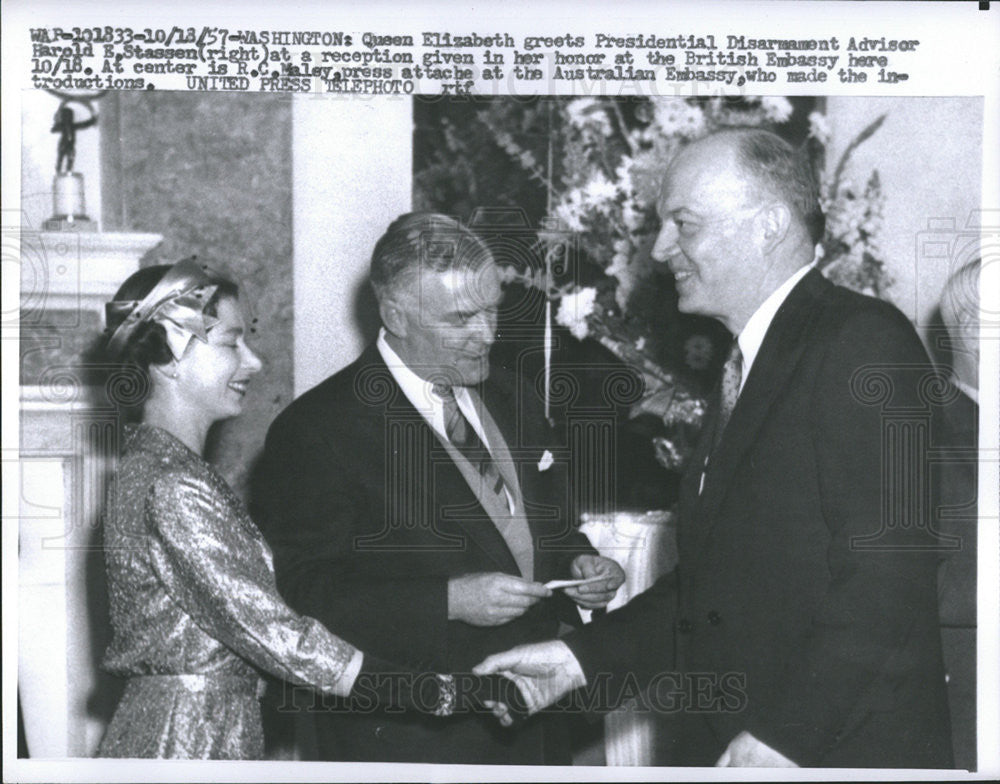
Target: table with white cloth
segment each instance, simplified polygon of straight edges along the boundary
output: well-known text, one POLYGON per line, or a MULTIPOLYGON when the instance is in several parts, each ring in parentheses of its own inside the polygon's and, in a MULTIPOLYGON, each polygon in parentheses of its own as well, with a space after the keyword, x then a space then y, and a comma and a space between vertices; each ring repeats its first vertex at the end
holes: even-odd
MULTIPOLYGON (((609 611, 621 606, 653 584, 657 578, 675 568, 677 561, 674 513, 664 510, 583 515, 580 529, 600 553, 617 561, 626 572, 626 581, 608 607, 609 611)), ((645 711, 637 711, 635 699, 630 701, 605 717, 605 757, 607 766, 647 766, 653 764, 657 717, 645 711)), ((587 621, 590 611, 580 611, 587 621)))

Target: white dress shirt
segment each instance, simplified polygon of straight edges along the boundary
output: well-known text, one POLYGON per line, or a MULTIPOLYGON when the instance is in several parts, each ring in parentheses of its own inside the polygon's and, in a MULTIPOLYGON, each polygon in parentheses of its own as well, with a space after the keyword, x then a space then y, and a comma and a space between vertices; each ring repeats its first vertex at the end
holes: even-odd
POLYGON ((813 264, 808 264, 799 269, 771 294, 758 308, 749 319, 737 338, 742 356, 742 375, 739 391, 741 392, 770 325, 780 307, 797 283, 813 268, 813 264))
MULTIPOLYGON (((814 267, 815 261, 800 268, 770 295, 765 300, 751 316, 737 338, 742 358, 742 370, 739 391, 741 393, 767 332, 778 310, 797 283, 814 267)), ((702 494, 704 488, 710 455, 706 455, 700 479, 698 493, 702 494)))

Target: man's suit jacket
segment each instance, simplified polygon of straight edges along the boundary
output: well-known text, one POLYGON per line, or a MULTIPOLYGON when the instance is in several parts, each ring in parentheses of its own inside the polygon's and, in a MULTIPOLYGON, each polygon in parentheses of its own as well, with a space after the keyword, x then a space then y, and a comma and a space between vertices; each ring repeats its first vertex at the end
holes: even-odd
MULTIPOLYGON (((557 635, 560 619, 579 620, 571 603, 562 593, 540 602, 512 622, 491 628, 447 620, 448 578, 479 572, 520 573, 508 546, 436 436, 402 391, 373 345, 353 364, 300 397, 277 418, 270 429, 254 496, 261 527, 273 549, 278 586, 292 607, 319 620, 365 652, 422 671, 467 672, 488 654, 557 635)), ((462 716, 443 721, 429 716, 377 713, 370 715, 322 715, 317 723, 321 756, 333 759, 521 764, 569 763, 568 741, 561 720, 538 716, 518 731, 503 730, 492 716, 462 716)), ((567 473, 565 459, 540 471, 547 429, 530 398, 508 374, 496 369, 480 391, 485 405, 503 435, 515 463, 535 545, 534 578, 541 581, 569 576, 569 563, 579 552, 594 552, 584 536, 573 530, 564 513, 567 473)))
POLYGON ((744 729, 800 765, 920 767, 952 764, 935 590, 936 542, 923 523, 929 508, 926 484, 906 484, 923 475, 916 460, 898 451, 921 441, 919 422, 927 407, 921 389, 932 367, 908 319, 892 306, 834 286, 813 270, 790 293, 773 320, 720 442, 714 449, 700 494, 701 468, 711 447, 711 417, 682 484, 679 512, 679 568, 628 605, 566 638, 592 683, 610 672, 612 696, 626 672, 655 684, 654 704, 677 713, 674 762, 711 766, 734 737, 744 729))

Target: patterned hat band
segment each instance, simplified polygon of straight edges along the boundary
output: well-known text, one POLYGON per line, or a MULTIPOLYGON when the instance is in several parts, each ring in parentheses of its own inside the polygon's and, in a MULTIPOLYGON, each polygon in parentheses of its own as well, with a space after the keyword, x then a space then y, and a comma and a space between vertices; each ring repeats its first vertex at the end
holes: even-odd
POLYGON ((113 356, 119 355, 136 329, 143 323, 155 322, 164 327, 168 346, 174 358, 180 360, 193 336, 207 343, 207 332, 219 319, 203 313, 218 287, 192 256, 173 265, 151 291, 140 301, 128 301, 114 300, 106 303, 106 323, 109 325, 126 315, 108 339, 108 351, 113 356))

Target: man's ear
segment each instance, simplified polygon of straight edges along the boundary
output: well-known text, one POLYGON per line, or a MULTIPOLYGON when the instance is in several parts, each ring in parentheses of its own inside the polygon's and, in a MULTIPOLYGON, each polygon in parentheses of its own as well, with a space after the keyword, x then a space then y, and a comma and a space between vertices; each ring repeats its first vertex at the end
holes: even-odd
POLYGON ((393 295, 382 299, 379 303, 379 311, 382 322, 387 331, 391 334, 399 338, 403 338, 407 337, 408 325, 405 311, 393 295))
POLYGON ((770 252, 783 242, 787 236, 791 222, 791 211, 788 206, 779 202, 775 202, 763 208, 757 217, 760 221, 765 250, 770 252))
POLYGON ((149 364, 150 372, 162 383, 169 380, 173 380, 178 377, 177 368, 177 361, 174 359, 169 362, 164 364, 149 364))

